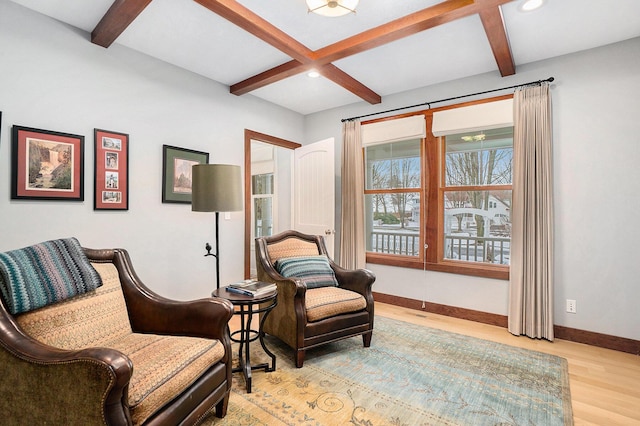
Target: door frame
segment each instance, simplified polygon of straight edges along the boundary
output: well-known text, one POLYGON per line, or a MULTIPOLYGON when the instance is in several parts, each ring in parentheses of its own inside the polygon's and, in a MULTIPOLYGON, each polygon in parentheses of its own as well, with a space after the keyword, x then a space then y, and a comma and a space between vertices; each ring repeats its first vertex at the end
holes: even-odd
POLYGON ((250 266, 251 244, 253 243, 251 240, 251 211, 252 207, 251 192, 251 141, 254 140, 269 144, 294 150, 302 146, 301 144, 258 132, 248 129, 244 129, 244 149, 245 153, 244 172, 244 198, 245 214, 244 263, 244 279, 250 278, 250 266))

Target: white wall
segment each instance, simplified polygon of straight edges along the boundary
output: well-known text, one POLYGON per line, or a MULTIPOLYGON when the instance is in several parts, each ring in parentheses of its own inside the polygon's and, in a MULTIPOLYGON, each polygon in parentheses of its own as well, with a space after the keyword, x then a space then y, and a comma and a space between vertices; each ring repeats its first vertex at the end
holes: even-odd
MULTIPOLYGON (((637 258, 640 228, 636 222, 640 211, 640 119, 640 37, 628 41, 550 60, 519 66, 515 76, 502 78, 495 72, 384 97, 382 105, 372 106, 363 103, 310 115, 305 118, 305 141, 311 141, 333 136, 341 142, 341 119, 364 114, 543 79, 552 76, 556 79, 552 86, 554 139, 555 257, 555 324, 573 328, 640 340, 640 263, 637 258), (577 300, 577 314, 565 314, 565 302, 567 298, 577 300)), ((375 291, 503 315, 507 314, 508 282, 369 264, 377 276, 375 291)))
MULTIPOLYGON (((215 285, 215 260, 203 257, 205 242, 215 243, 213 214, 191 212, 189 204, 161 204, 162 166, 162 145, 166 144, 208 152, 212 163, 244 164, 244 128, 250 129, 294 141, 301 141, 303 134, 303 116, 249 96, 237 97, 228 93, 228 88, 115 44, 108 49, 91 44, 88 34, 43 16, 10 2, 0 1, 0 109, 3 113, 0 137, 0 251, 15 249, 50 239, 74 236, 85 246, 95 248, 124 247, 129 251, 139 276, 148 286, 162 295, 183 300, 209 296, 215 285), (85 202, 10 200, 11 128, 12 124, 81 135, 85 135, 85 202), (128 211, 93 211, 94 127, 130 134, 130 202, 128 211)), ((244 212, 233 212, 229 221, 220 216, 221 283, 243 279, 244 212)))

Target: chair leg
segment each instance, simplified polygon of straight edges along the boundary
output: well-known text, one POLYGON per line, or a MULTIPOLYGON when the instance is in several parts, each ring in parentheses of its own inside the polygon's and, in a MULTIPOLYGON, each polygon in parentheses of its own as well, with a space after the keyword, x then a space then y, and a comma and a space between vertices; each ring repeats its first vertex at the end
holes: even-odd
POLYGON ((215 413, 216 417, 220 418, 224 418, 226 416, 230 395, 230 391, 227 391, 226 395, 225 396, 215 407, 215 413))
POLYGON ((362 335, 364 348, 365 347, 370 347, 372 336, 372 331, 368 331, 370 332, 367 332, 362 335))
POLYGON ((296 367, 298 368, 302 368, 303 366, 305 355, 305 350, 298 349, 296 352, 296 367))

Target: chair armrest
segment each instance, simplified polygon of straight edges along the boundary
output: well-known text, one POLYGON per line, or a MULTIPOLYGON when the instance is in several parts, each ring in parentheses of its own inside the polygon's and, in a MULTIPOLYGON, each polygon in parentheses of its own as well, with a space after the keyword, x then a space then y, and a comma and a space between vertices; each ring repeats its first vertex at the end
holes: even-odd
POLYGON ((361 269, 349 270, 341 267, 331 261, 331 266, 335 274, 340 287, 353 291, 366 296, 371 294, 371 288, 376 278, 372 272, 366 269, 361 269))
POLYGON ((122 287, 133 332, 179 335, 216 339, 224 341, 228 338, 228 323, 233 314, 233 305, 227 300, 220 298, 207 298, 191 301, 176 301, 165 298, 155 293, 143 284, 133 268, 130 258, 126 250, 122 249, 116 249, 114 257, 114 263, 119 272, 122 287))
POLYGON ((95 424, 99 423, 118 424, 131 424, 129 414, 123 410, 122 401, 126 396, 129 382, 134 371, 130 359, 117 350, 106 348, 89 348, 78 350, 63 350, 43 344, 27 336, 7 313, 4 307, 0 307, 0 387, 5 397, 0 399, 0 411, 6 419, 18 419, 26 424, 95 424))

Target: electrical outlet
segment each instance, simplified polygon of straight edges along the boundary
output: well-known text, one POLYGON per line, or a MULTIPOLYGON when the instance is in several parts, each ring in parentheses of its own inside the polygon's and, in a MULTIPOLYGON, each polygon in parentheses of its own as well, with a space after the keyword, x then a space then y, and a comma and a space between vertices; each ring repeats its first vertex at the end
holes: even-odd
POLYGON ((576 313, 576 300, 568 299, 566 301, 566 312, 569 313, 576 313))

